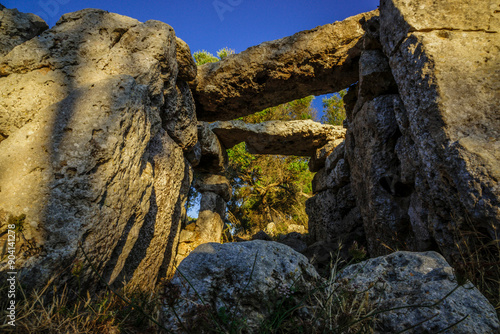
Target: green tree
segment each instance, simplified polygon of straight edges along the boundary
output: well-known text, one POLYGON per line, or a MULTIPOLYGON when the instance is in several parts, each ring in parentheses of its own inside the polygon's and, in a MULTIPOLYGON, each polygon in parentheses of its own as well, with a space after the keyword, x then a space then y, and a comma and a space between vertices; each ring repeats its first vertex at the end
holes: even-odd
POLYGON ((193 54, 195 61, 198 66, 208 63, 213 63, 225 58, 230 55, 235 53, 235 50, 226 47, 217 51, 217 56, 215 56, 209 52, 205 50, 198 51, 193 54))
POLYGON ((208 63, 213 63, 219 61, 220 59, 216 57, 212 54, 209 52, 205 50, 201 50, 194 53, 193 56, 197 65, 199 66, 208 63))
POLYGON ((224 47, 224 48, 217 51, 217 55, 219 58, 221 60, 232 54, 235 54, 235 50, 231 49, 227 47, 224 47))
POLYGON ((324 113, 320 121, 326 124, 338 125, 342 125, 344 120, 346 116, 345 108, 343 99, 347 92, 347 88, 337 93, 334 93, 331 97, 327 98, 323 98, 322 102, 323 106, 323 111, 324 113))
MULTIPOLYGON (((233 225, 237 225, 243 231, 256 230, 265 228, 269 222, 273 222, 284 229, 287 225, 292 223, 307 226, 307 216, 305 212, 305 202, 312 194, 311 182, 314 175, 308 170, 308 158, 292 156, 266 155, 255 155, 248 152, 243 142, 228 150, 229 161, 227 175, 233 186, 233 197, 228 205, 233 225)), ((241 118, 248 123, 258 123, 274 119, 289 120, 309 118, 313 117, 313 113, 307 114, 307 110, 312 111, 310 107, 312 96, 294 102, 267 109, 261 112, 241 118)))

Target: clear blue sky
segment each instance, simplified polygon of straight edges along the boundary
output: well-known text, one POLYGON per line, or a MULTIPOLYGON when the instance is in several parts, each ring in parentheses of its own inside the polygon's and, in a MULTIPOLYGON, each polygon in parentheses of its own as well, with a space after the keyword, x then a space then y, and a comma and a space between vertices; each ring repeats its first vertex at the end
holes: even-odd
MULTIPOLYGON (((336 0, 308 1, 286 0, 186 0, 180 1, 158 0, 149 1, 144 0, 36 0, 0 0, 2 4, 8 8, 16 8, 22 12, 30 12, 39 15, 52 27, 62 14, 86 8, 97 8, 132 17, 143 22, 152 19, 164 22, 172 26, 177 36, 187 42, 193 52, 204 49, 214 54, 220 49, 226 46, 232 48, 238 53, 253 45, 291 35, 299 31, 342 20, 348 17, 378 8, 379 0, 352 0, 348 1, 336 0)), ((321 110, 321 98, 316 98, 312 105, 321 110)))

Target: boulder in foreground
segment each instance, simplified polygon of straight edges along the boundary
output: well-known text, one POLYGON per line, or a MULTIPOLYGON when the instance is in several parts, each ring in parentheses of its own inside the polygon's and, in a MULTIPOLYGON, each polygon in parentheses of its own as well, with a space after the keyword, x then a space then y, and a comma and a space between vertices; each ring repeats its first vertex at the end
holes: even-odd
POLYGON ((166 292, 172 301, 163 307, 163 326, 178 333, 195 328, 197 332, 203 332, 204 326, 210 326, 211 313, 220 316, 224 314, 241 322, 242 326, 255 333, 264 319, 274 310, 285 295, 290 293, 300 301, 302 292, 313 286, 311 282, 320 277, 309 263, 306 257, 287 246, 274 242, 256 240, 247 242, 222 244, 210 243, 200 245, 181 263, 166 292), (184 326, 180 326, 172 311, 173 306, 184 326), (176 296, 181 298, 174 301, 176 296))
POLYGON ((347 286, 356 291, 368 291, 371 302, 376 302, 378 311, 389 310, 378 314, 377 319, 376 333, 398 333, 403 331, 407 333, 475 333, 479 334, 498 333, 500 329, 500 324, 494 308, 480 292, 470 282, 458 287, 457 281, 452 269, 442 256, 435 252, 416 253, 399 251, 389 255, 368 260, 358 264, 347 267, 342 273, 340 283, 348 281, 347 286))

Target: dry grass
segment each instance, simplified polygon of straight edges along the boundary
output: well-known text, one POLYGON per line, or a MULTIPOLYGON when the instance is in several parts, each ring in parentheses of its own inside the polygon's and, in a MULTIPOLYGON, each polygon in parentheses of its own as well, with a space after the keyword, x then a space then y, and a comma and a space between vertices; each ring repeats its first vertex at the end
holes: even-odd
POLYGON ((357 291, 345 281, 338 281, 342 269, 346 264, 341 260, 340 251, 334 257, 335 261, 331 266, 330 275, 326 280, 318 281, 317 286, 306 294, 306 298, 300 303, 287 298, 282 299, 278 304, 274 315, 272 315, 268 322, 263 324, 261 333, 302 333, 306 334, 327 333, 373 333, 375 322, 375 315, 379 313, 375 306, 370 300, 368 291, 357 291))
MULTIPOLYGON (((66 289, 59 291, 45 289, 27 294, 18 285, 16 311, 17 315, 15 332, 7 322, 9 318, 2 316, 4 323, 0 324, 0 332, 33 333, 101 333, 105 334, 126 333, 162 333, 161 328, 156 324, 162 300, 157 293, 148 294, 122 290, 118 295, 108 289, 99 295, 82 294, 66 289)), ((338 281, 339 274, 344 264, 341 260, 339 251, 328 278, 324 281, 319 281, 314 290, 304 293, 306 297, 300 300, 286 296, 279 298, 273 313, 262 325, 261 333, 373 333, 376 315, 381 312, 370 301, 368 291, 354 291, 346 282, 338 281)), ((483 232, 479 231, 471 224, 468 229, 462 228, 456 245, 461 258, 454 265, 459 282, 469 280, 483 293, 500 313, 500 247, 498 237, 494 240, 483 232)), ((212 327, 203 332, 210 333, 238 333, 245 332, 244 323, 234 323, 218 310, 204 324, 212 327), (228 329, 221 332, 219 328, 228 329)), ((4 298, 0 302, 1 310, 6 310, 8 299, 4 298)), ((0 288, 0 295, 5 295, 5 286, 0 288)), ((165 301, 171 296, 162 296, 165 301)), ((278 288, 274 293, 281 294, 278 288)), ((206 310, 213 314, 214 310, 206 310)))
MULTIPOLYGON (((88 292, 85 296, 80 296, 74 301, 69 297, 74 293, 65 288, 61 291, 53 290, 50 298, 47 290, 34 291, 28 295, 18 286, 18 293, 16 307, 16 327, 14 328, 7 323, 8 318, 3 315, 2 319, 6 319, 4 323, 0 324, 0 332, 30 333, 34 334, 45 333, 100 333, 104 334, 127 333, 143 333, 149 331, 156 334, 158 328, 141 312, 130 304, 140 305, 143 310, 148 311, 152 314, 156 314, 158 304, 154 296, 137 293, 124 293, 124 298, 130 302, 125 301, 109 291, 93 297, 88 292)), ((5 310, 7 300, 0 301, 2 310, 5 310)))
POLYGON ((500 318, 500 232, 495 226, 491 226, 495 234, 493 241, 487 233, 479 231, 477 227, 468 219, 467 224, 461 230, 457 239, 461 241, 455 243, 461 258, 453 265, 454 266, 458 280, 468 280, 472 282, 490 302, 495 308, 500 318))

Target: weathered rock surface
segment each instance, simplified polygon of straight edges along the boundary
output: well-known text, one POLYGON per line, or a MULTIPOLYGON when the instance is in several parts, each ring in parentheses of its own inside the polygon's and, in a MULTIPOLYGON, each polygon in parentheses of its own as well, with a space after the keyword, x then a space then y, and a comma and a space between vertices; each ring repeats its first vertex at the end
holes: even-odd
POLYGON ((215 193, 223 198, 226 202, 230 200, 232 193, 232 188, 228 179, 224 176, 211 174, 199 173, 193 182, 193 186, 201 193, 206 192, 210 192, 215 193))
POLYGON ((426 0, 416 3, 410 0, 382 0, 380 4, 381 14, 381 40, 385 54, 391 54, 399 48, 401 41, 407 38, 409 33, 417 32, 430 32, 434 30, 455 30, 469 32, 498 32, 500 25, 500 19, 497 14, 500 5, 494 0, 488 0, 477 3, 468 3, 461 0, 454 0, 443 2, 436 2, 432 0, 426 0))
POLYGON ((308 228, 312 239, 318 241, 323 240, 328 242, 341 241, 347 246, 355 240, 364 245, 364 234, 363 221, 361 217, 360 211, 356 204, 356 199, 353 195, 351 187, 349 184, 339 189, 327 189, 308 199, 306 203, 306 212, 309 217, 308 228))
POLYGON ((230 148, 239 143, 244 141, 249 152, 253 154, 271 154, 305 156, 313 156, 317 149, 334 140, 344 138, 346 130, 339 126, 328 125, 308 120, 284 121, 270 121, 254 124, 247 123, 238 120, 236 121, 219 121, 210 124, 210 128, 217 136, 225 148, 230 148))
POLYGON ((203 192, 200 204, 200 209, 196 226, 195 232, 197 232, 197 238, 198 244, 210 242, 220 242, 222 234, 222 230, 224 225, 224 219, 226 207, 226 203, 223 198, 215 193, 209 192, 203 192))
POLYGON ((321 169, 325 167, 326 160, 329 155, 334 151, 336 147, 340 145, 344 142, 344 138, 340 138, 342 139, 337 139, 329 142, 322 147, 316 150, 315 154, 310 159, 308 164, 310 172, 317 172, 321 169))
POLYGON ((376 15, 377 10, 348 18, 343 21, 318 27, 312 30, 300 32, 292 36, 254 46, 236 55, 232 55, 216 63, 205 64, 199 67, 196 80, 191 84, 196 102, 198 119, 206 121, 229 120, 257 112, 269 107, 311 95, 318 95, 339 91, 358 81, 358 59, 362 42, 363 31, 359 22, 363 18, 368 19, 376 15))
POLYGON ((384 94, 393 94, 398 92, 397 87, 390 69, 389 62, 387 58, 381 50, 365 50, 361 52, 361 56, 359 62, 360 69, 359 78, 360 79, 358 84, 357 89, 363 92, 363 95, 359 97, 360 103, 367 101, 384 94))
POLYGON ((196 79, 197 70, 197 66, 192 55, 189 47, 184 41, 177 37, 176 38, 176 58, 179 68, 178 79, 185 81, 190 81, 196 79))
MULTIPOLYGON (((399 95, 381 95, 365 103, 353 112, 354 117, 350 124, 349 134, 346 139, 347 155, 351 168, 351 187, 364 220, 364 226, 370 251, 374 254, 382 254, 388 251, 384 244, 393 247, 408 247, 405 249, 415 249, 414 245, 417 241, 413 232, 408 211, 411 195, 413 191, 413 180, 402 180, 400 176, 400 170, 398 158, 395 149, 397 141, 401 136, 395 116, 394 105, 399 100, 399 95)), ((418 240, 422 243, 430 240, 418 240)))
POLYGON ((221 175, 199 173, 198 172, 192 185, 201 193, 201 198, 199 211, 197 221, 182 229, 177 251, 176 266, 197 247, 203 243, 216 242, 221 242, 224 226, 224 219, 226 211, 226 202, 230 200, 231 196, 231 187, 228 179, 221 175))
POLYGON ((328 218, 336 200, 340 194, 334 181, 334 173, 345 182, 340 184, 348 187, 363 220, 363 229, 367 236, 368 250, 372 256, 386 254, 390 248, 425 251, 438 248, 446 258, 454 263, 459 260, 457 247, 465 242, 459 236, 471 228, 496 239, 495 230, 500 229, 500 188, 499 184, 500 120, 498 116, 499 82, 498 62, 492 55, 498 53, 500 23, 498 16, 499 5, 493 1, 485 1, 478 5, 461 1, 443 2, 425 1, 417 3, 405 0, 382 0, 380 8, 380 18, 372 18, 362 24, 367 31, 361 51, 359 81, 356 87, 350 89, 346 97, 347 130, 344 148, 336 148, 325 160, 324 169, 319 169, 312 186, 317 195, 308 201, 309 229, 318 240, 332 241, 340 232, 327 224, 338 226, 338 219, 328 218), (321 204, 320 197, 324 198, 329 204, 321 204), (346 185, 345 177, 348 173, 351 177, 346 185))
POLYGON ((419 205, 425 208, 418 219, 428 223, 428 228, 443 253, 449 258, 456 248, 453 236, 467 222, 489 234, 492 239, 497 239, 495 232, 500 226, 500 163, 500 122, 498 102, 500 98, 500 77, 498 57, 500 38, 499 4, 495 1, 483 1, 479 3, 425 1, 415 2, 403 0, 383 0, 381 4, 381 40, 399 90, 405 111, 398 118, 401 133, 407 132, 410 138, 403 141, 405 145, 399 151, 404 159, 409 159, 407 153, 413 152, 415 190, 418 195, 418 205, 412 205, 413 211, 418 212, 419 205))
POLYGON ((469 282, 459 287, 452 269, 442 256, 434 252, 415 253, 407 252, 397 252, 386 256, 371 259, 361 263, 347 267, 342 272, 339 279, 343 287, 356 291, 367 291, 371 302, 376 304, 378 310, 390 310, 378 314, 375 333, 395 333, 403 331, 410 333, 435 333, 445 330, 446 333, 475 333, 479 334, 488 333, 498 333, 500 329, 500 324, 494 308, 480 292, 469 282))
POLYGON ((186 152, 189 152, 195 146, 198 141, 197 121, 196 116, 194 102, 191 92, 188 85, 185 81, 177 80, 175 89, 172 89, 170 94, 166 95, 166 102, 162 114, 162 119, 163 127, 171 138, 186 152))
POLYGON ((8 9, 0 5, 0 57, 4 56, 12 50, 16 46, 21 44, 30 39, 39 35, 45 30, 49 28, 47 24, 39 17, 37 15, 19 12, 17 9, 8 9))
MULTIPOLYGON (((305 240, 305 238, 301 233, 297 232, 289 232, 285 235, 281 235, 278 239, 277 242, 281 243, 285 245, 300 253, 303 253, 307 248, 307 244, 305 240)), ((305 233, 305 228, 304 231, 305 233)))
MULTIPOLYGON (((165 96, 175 89, 177 79, 176 42, 174 31, 169 25, 156 21, 140 22, 133 19, 99 10, 88 9, 64 15, 55 27, 16 47, 0 60, 0 131, 6 138, 0 144, 0 210, 5 219, 0 222, 0 234, 6 230, 6 217, 26 214, 18 244, 17 264, 22 283, 31 287, 42 287, 57 274, 61 283, 72 278, 66 270, 79 263, 85 264, 80 277, 82 284, 94 287, 99 280, 86 261, 81 251, 85 252, 100 275, 110 283, 126 281, 143 289, 153 288, 158 278, 164 276, 169 269, 178 234, 185 198, 191 182, 192 173, 181 148, 162 128, 162 115, 167 107, 177 108, 177 103, 165 104, 165 96)), ((195 112, 186 107, 183 113, 195 112)), ((189 99, 189 94, 183 94, 183 100, 189 99)), ((0 269, 5 268, 5 261, 0 264, 0 269)))
POLYGON ((173 278, 167 294, 175 290, 180 291, 180 297, 175 305, 164 305, 162 312, 162 323, 168 328, 176 332, 181 332, 181 328, 171 310, 173 306, 187 329, 213 328, 213 324, 203 319, 211 319, 209 311, 218 314, 223 311, 229 316, 233 316, 245 323, 249 332, 257 332, 262 321, 274 311, 282 297, 277 291, 290 294, 299 301, 305 290, 311 287, 311 282, 319 276, 305 257, 286 246, 275 242, 257 240, 245 242, 221 244, 211 243, 201 245, 186 258, 178 267, 178 271, 173 278), (292 293, 291 289, 296 287, 297 291, 292 293))
POLYGON ((227 166, 228 160, 226 149, 212 130, 210 124, 205 122, 198 122, 198 138, 200 145, 201 152, 200 153, 200 158, 197 169, 201 172, 212 174, 223 174, 227 166))

